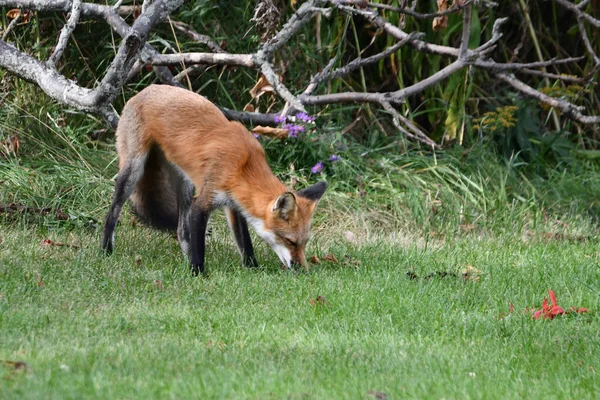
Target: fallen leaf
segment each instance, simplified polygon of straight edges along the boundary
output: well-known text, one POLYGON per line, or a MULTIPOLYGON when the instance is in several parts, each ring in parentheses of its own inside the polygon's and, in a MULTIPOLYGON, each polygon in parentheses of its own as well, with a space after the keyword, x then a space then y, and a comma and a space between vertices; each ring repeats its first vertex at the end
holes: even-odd
POLYGON ((548 299, 544 298, 541 309, 534 309, 532 317, 534 319, 538 319, 540 318, 553 320, 557 315, 563 315, 571 313, 584 313, 588 311, 586 308, 580 308, 572 307, 566 312, 562 307, 558 305, 555 293, 550 289, 548 289, 550 300, 550 304, 548 304, 548 299))
POLYGON ((23 361, 2 360, 0 360, 1 363, 5 366, 11 368, 15 371, 28 371, 29 367, 27 363, 23 361))
POLYGON ((347 264, 356 265, 356 266, 361 264, 361 261, 357 259, 356 259, 351 255, 347 254, 344 256, 343 263, 347 264))
POLYGON ((266 93, 275 93, 273 88, 264 75, 262 75, 252 89, 250 89, 249 93, 253 99, 257 99, 261 96, 266 93))
POLYGON ((74 244, 67 244, 60 242, 53 241, 49 239, 45 239, 40 243, 41 247, 45 247, 43 248, 54 246, 58 247, 62 247, 79 248, 79 246, 74 244))
POLYGON ((8 153, 12 153, 14 155, 18 155, 20 148, 20 139, 18 135, 11 135, 5 140, 4 144, 6 149, 8 153))
POLYGON ((315 255, 314 255, 309 258, 309 262, 313 264, 318 264, 322 261, 315 255))
POLYGON ((323 258, 323 260, 334 263, 338 263, 338 259, 336 257, 333 253, 332 253, 325 255, 323 258))
POLYGON ((326 304, 326 300, 323 296, 319 295, 317 297, 310 300, 310 304, 313 306, 320 305, 324 305, 326 304))
POLYGON ((163 284, 162 284, 161 280, 156 280, 156 283, 158 287, 162 290, 164 290, 165 289, 163 284))
POLYGON ((142 261, 142 257, 139 255, 137 256, 136 257, 135 262, 137 267, 141 266, 142 261))
POLYGON ((477 227, 473 224, 462 224, 458 226, 460 227, 460 229, 465 232, 469 233, 475 230, 476 228, 477 227))
POLYGON ((467 265, 464 269, 461 270, 461 275, 464 281, 473 281, 477 282, 481 279, 480 278, 481 271, 480 271, 471 265, 467 265))
POLYGON ((246 105, 243 109, 244 112, 254 112, 255 110, 254 106, 250 103, 246 105))
POLYGON ((252 133, 258 134, 264 136, 272 137, 278 139, 285 139, 289 137, 289 132, 287 129, 270 127, 260 126, 256 126, 252 128, 252 133))
POLYGON ((8 11, 6 15, 8 18, 13 19, 17 18, 21 15, 21 11, 18 9, 12 9, 8 11))
POLYGON ((387 400, 388 396, 386 393, 372 390, 368 392, 368 394, 369 396, 374 397, 379 400, 387 400))

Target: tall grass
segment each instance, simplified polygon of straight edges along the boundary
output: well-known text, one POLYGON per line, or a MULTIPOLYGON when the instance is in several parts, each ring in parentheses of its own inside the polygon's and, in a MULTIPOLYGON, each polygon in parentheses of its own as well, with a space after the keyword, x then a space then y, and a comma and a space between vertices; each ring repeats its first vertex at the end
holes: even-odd
MULTIPOLYGON (((596 164, 580 162, 556 168, 546 168, 543 174, 517 157, 507 160, 486 146, 475 146, 470 149, 448 149, 438 152, 428 152, 409 148, 406 143, 396 141, 384 146, 368 148, 351 138, 332 133, 330 125, 324 124, 313 136, 283 141, 261 139, 272 167, 282 180, 298 189, 319 179, 327 179, 332 186, 321 206, 320 218, 358 229, 361 224, 371 232, 411 231, 423 235, 445 235, 465 232, 524 231, 545 227, 557 219, 580 219, 591 232, 597 214, 600 195, 600 177, 596 164), (311 174, 310 167, 320 160, 325 161, 325 170, 319 174, 311 174), (340 155, 340 161, 328 162, 326 158, 332 154, 340 155), (360 224, 348 222, 356 217, 360 224)), ((7 205, 13 203, 39 209, 48 208, 59 210, 70 218, 57 221, 53 213, 40 217, 32 210, 27 217, 14 213, 3 214, 4 223, 17 220, 41 222, 47 226, 87 226, 97 228, 110 202, 117 169, 116 155, 112 138, 93 140, 87 134, 101 126, 100 122, 85 116, 65 113, 52 103, 40 102, 35 110, 21 107, 15 102, 8 101, 2 109, 2 141, 9 135, 18 135, 21 143, 19 155, 3 152, 0 158, 0 204, 7 205)), ((29 88, 24 93, 35 94, 36 90, 29 88)))

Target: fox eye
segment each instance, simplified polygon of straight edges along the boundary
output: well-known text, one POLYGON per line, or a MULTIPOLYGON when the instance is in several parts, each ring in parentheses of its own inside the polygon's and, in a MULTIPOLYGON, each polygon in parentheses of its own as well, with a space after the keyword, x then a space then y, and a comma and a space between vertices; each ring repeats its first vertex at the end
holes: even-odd
POLYGON ((297 246, 297 242, 294 241, 287 238, 283 238, 286 243, 287 244, 292 247, 296 247, 297 246))

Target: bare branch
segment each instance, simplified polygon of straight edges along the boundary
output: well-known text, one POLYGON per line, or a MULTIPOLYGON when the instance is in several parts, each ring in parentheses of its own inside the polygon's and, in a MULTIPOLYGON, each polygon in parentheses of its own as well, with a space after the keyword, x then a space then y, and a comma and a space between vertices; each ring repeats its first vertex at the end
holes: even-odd
POLYGON ((457 12, 471 4, 474 0, 468 0, 462 3, 456 2, 448 9, 444 11, 432 13, 420 13, 411 8, 404 8, 392 6, 387 4, 373 3, 363 0, 337 0, 332 3, 343 5, 353 5, 363 7, 375 8, 408 15, 420 19, 428 19, 451 14, 457 12))
POLYGON ((168 54, 160 54, 156 53, 149 58, 147 61, 153 65, 181 65, 182 62, 188 65, 204 64, 217 65, 224 65, 243 66, 252 68, 256 67, 252 54, 208 53, 190 53, 168 54))
POLYGON ((592 57, 596 65, 600 65, 600 58, 595 52, 591 44, 587 34, 585 26, 583 22, 583 18, 579 16, 577 20, 580 32, 583 41, 586 48, 588 52, 592 57))
POLYGON ((587 78, 578 77, 570 75, 560 75, 547 72, 525 68, 515 70, 515 72, 546 78, 551 79, 560 80, 565 82, 578 83, 585 83, 587 78))
POLYGON ((12 20, 6 29, 3 33, 2 38, 3 41, 6 40, 6 39, 12 30, 16 27, 19 22, 21 18, 21 14, 20 14, 12 20))
POLYGON ((214 41, 210 37, 206 35, 200 34, 194 30, 191 26, 185 23, 178 21, 172 21, 171 22, 175 28, 185 34, 193 40, 200 43, 204 44, 211 50, 216 53, 225 53, 225 51, 214 41))
POLYGON ((458 56, 460 60, 466 58, 467 54, 470 35, 471 29, 471 12, 472 8, 469 6, 464 9, 463 14, 463 27, 460 46, 459 50, 459 54, 458 56))
POLYGON ((282 82, 270 63, 262 60, 261 67, 261 71, 267 80, 273 88, 279 95, 283 99, 297 110, 301 111, 306 112, 306 111, 303 105, 289 90, 282 82))
POLYGON ((554 58, 550 60, 538 62, 524 63, 498 63, 493 61, 485 60, 476 60, 474 63, 475 66, 488 69, 497 70, 518 70, 528 68, 541 68, 549 66, 556 65, 571 63, 581 61, 586 57, 571 57, 573 58, 559 59, 554 58))
POLYGON ((377 93, 351 92, 345 92, 332 94, 307 96, 303 95, 299 97, 303 104, 308 105, 317 105, 337 103, 362 102, 382 104, 386 102, 389 103, 401 103, 407 97, 416 94, 433 85, 445 79, 469 63, 464 60, 459 59, 420 82, 394 92, 377 93))
POLYGON ((409 138, 427 145, 433 148, 439 148, 440 146, 429 138, 427 135, 420 130, 413 124, 405 118, 396 110, 393 107, 390 103, 386 102, 382 102, 381 105, 386 111, 392 115, 392 121, 395 127, 405 135, 409 138), (410 132, 402 126, 401 122, 409 122, 410 128, 409 128, 413 133, 410 132))
POLYGON ((590 23, 597 28, 600 28, 600 20, 593 17, 586 13, 581 10, 580 6, 583 7, 583 5, 576 5, 566 0, 553 0, 557 3, 563 7, 575 13, 578 18, 582 18, 586 20, 590 23))
POLYGON ((318 86, 318 82, 321 82, 321 77, 326 75, 330 72, 334 65, 337 60, 337 57, 333 57, 328 63, 321 72, 313 76, 309 84, 304 91, 302 95, 311 95, 318 86))
MULTIPOLYGON (((148 34, 153 27, 157 23, 171 11, 181 4, 184 0, 158 0, 148 8, 147 13, 140 15, 121 44, 115 58, 111 64, 108 71, 98 86, 93 90, 82 88, 58 73, 55 69, 48 66, 2 41, 0 43, 0 66, 25 79, 34 82, 53 98, 64 103, 78 108, 96 113, 106 108, 112 101, 123 84, 137 53, 144 45, 148 34)), ((86 4, 87 11, 92 12, 105 16, 107 20, 116 18, 123 21, 110 7, 90 7, 86 4)), ((60 3, 60 0, 39 0, 41 4, 56 8, 67 3, 60 3)), ((30 0, 22 1, 27 4, 30 0)))
POLYGON ((68 41, 78 22, 81 10, 81 0, 73 0, 70 16, 67 22, 63 27, 57 43, 57 45, 52 54, 48 60, 48 64, 53 67, 54 67, 62 55, 67 45, 68 41))
MULTIPOLYGON (((360 15, 368 19, 374 25, 383 30, 388 34, 398 40, 403 40, 409 37, 409 34, 398 27, 390 23, 372 11, 366 10, 361 10, 340 5, 338 8, 347 13, 354 15, 360 15)), ((453 47, 431 44, 416 37, 409 40, 407 44, 421 52, 430 53, 449 56, 458 57, 458 49, 453 47)))
POLYGON ((315 8, 326 2, 322 0, 309 0, 301 5, 297 11, 292 16, 284 25, 280 31, 270 39, 261 45, 257 53, 259 57, 269 61, 274 53, 278 50, 305 25, 316 12, 319 12, 315 8))
POLYGON ((411 33, 407 38, 398 42, 392 46, 377 54, 366 58, 358 58, 350 62, 346 65, 344 67, 338 68, 330 73, 325 74, 323 73, 316 77, 315 82, 317 84, 329 79, 330 80, 344 76, 355 70, 367 65, 375 63, 384 58, 394 53, 414 37, 419 35, 419 33, 411 33))
POLYGON ((585 107, 577 106, 564 100, 551 97, 527 85, 513 76, 503 73, 499 73, 494 76, 508 83, 516 89, 523 93, 555 108, 561 111, 565 115, 571 119, 578 121, 585 124, 595 124, 600 123, 600 116, 589 116, 581 114, 585 107))

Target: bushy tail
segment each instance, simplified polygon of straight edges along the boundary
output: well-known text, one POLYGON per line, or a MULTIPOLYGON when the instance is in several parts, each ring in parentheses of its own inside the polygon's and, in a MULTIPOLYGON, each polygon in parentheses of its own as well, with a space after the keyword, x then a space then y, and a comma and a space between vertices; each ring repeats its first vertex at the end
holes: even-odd
POLYGON ((163 153, 158 147, 153 147, 149 153, 146 162, 143 176, 137 185, 130 199, 134 213, 144 222, 158 229, 176 231, 178 222, 178 215, 176 189, 176 182, 172 182, 172 174, 169 173, 169 167, 163 153))

